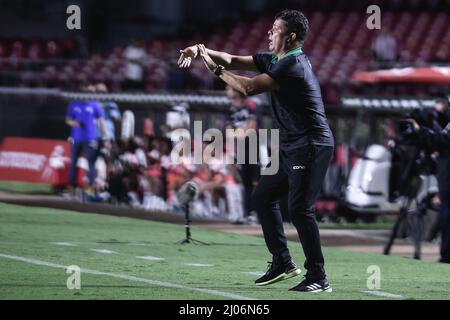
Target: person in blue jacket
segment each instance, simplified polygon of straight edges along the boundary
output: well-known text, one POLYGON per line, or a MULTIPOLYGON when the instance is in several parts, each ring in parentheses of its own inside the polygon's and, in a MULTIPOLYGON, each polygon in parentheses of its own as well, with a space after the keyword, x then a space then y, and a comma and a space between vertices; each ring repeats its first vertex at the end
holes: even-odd
MULTIPOLYGON (((88 161, 89 167, 88 179, 90 191, 94 187, 95 175, 95 161, 97 153, 98 144, 97 135, 97 125, 102 128, 103 137, 105 133, 104 115, 100 104, 95 101, 86 101, 78 100, 70 103, 67 111, 66 120, 66 124, 71 127, 71 135, 69 139, 71 143, 71 163, 69 179, 69 183, 72 188, 77 187, 76 175, 77 177, 77 162, 82 153, 88 161)), ((83 88, 83 92, 95 92, 94 86, 87 86, 83 88)))

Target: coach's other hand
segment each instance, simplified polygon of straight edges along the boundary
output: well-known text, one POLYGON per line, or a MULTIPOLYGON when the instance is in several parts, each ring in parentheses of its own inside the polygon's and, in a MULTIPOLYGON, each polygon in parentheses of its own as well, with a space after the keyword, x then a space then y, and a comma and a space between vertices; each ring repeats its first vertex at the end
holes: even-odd
POLYGON ((194 59, 198 56, 198 49, 197 45, 196 45, 185 48, 184 50, 180 50, 180 57, 178 61, 178 66, 181 68, 189 68, 192 61, 194 59))
POLYGON ((207 52, 205 47, 203 44, 199 44, 198 47, 199 53, 205 65, 210 71, 214 71, 217 66, 217 65, 212 59, 207 52))

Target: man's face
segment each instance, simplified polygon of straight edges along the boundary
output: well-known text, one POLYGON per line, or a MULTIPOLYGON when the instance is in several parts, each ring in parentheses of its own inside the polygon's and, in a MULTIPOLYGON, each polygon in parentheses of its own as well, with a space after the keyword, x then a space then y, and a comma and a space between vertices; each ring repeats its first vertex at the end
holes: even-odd
POLYGON ((277 19, 273 24, 272 29, 268 31, 269 39, 269 50, 273 52, 274 53, 282 52, 285 48, 286 44, 286 39, 288 38, 286 22, 281 19, 277 19))
POLYGON ((103 93, 107 93, 108 91, 108 90, 105 84, 101 83, 100 83, 96 85, 95 84, 95 88, 97 92, 103 93))
POLYGON ((442 102, 437 102, 435 105, 435 110, 440 113, 445 113, 447 111, 448 107, 448 105, 446 103, 442 102))

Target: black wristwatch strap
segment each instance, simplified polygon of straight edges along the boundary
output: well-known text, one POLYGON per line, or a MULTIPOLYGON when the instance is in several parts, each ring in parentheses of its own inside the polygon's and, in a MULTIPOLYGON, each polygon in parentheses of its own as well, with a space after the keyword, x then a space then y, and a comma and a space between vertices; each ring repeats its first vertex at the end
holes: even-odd
POLYGON ((225 68, 221 65, 217 65, 215 69, 214 68, 214 73, 216 76, 220 76, 222 73, 222 72, 225 68))

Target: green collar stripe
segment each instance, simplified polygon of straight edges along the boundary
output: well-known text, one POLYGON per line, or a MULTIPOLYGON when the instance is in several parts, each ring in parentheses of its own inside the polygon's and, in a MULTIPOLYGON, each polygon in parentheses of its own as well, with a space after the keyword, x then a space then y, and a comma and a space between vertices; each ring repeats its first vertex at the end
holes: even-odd
MULTIPOLYGON (((280 60, 292 55, 297 54, 302 54, 303 52, 301 48, 299 48, 301 47, 297 48, 287 52, 280 60)), ((273 55, 272 58, 272 63, 277 63, 279 61, 277 56, 273 55)))

